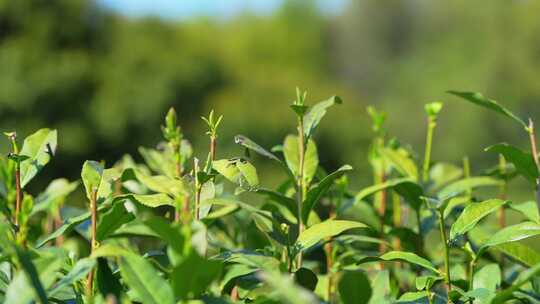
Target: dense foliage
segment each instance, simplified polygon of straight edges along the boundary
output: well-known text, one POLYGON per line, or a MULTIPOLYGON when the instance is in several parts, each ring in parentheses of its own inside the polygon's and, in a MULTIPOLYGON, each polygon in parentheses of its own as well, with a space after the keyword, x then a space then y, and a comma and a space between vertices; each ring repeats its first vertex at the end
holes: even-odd
POLYGON ((385 129, 386 115, 369 106, 374 135, 368 159, 372 169, 373 185, 353 192, 348 185, 348 174, 354 169, 347 164, 328 174, 319 164, 318 147, 313 137, 328 109, 343 102, 337 95, 313 105, 306 103, 306 93, 298 90, 296 98, 290 107, 296 119, 297 130, 286 136, 281 144, 266 149, 242 134, 233 138, 239 148, 237 157, 225 158, 217 149, 220 131, 226 120, 212 112, 202 119, 207 127, 208 154, 206 159, 193 158, 193 149, 179 126, 174 108, 169 111, 161 128, 164 140, 154 148, 139 148, 145 163, 137 163, 128 154, 111 167, 99 161, 86 161, 82 166, 81 181, 54 180, 36 196, 24 190, 29 182, 54 158, 57 145, 57 130, 41 129, 21 141, 15 132, 5 133, 12 148, 8 157, 1 158, 0 296, 5 303, 198 303, 504 303, 538 303, 540 299, 540 253, 527 242, 540 235, 540 218, 536 201, 514 202, 506 200, 509 181, 519 176, 539 195, 539 169, 533 120, 524 121, 495 101, 476 93, 450 91, 455 95, 506 116, 523 127, 530 139, 532 154, 507 143, 495 144, 485 150, 499 155, 500 163, 476 176, 471 175, 469 160, 465 158, 462 165, 431 161, 431 152, 443 103, 435 102, 425 105, 427 121, 424 157, 421 162, 412 147, 401 143, 385 129), (275 189, 267 188, 253 163, 268 161, 284 172, 282 184, 275 189), (70 194, 78 188, 83 189, 87 200, 86 208, 76 209, 70 202, 70 194))

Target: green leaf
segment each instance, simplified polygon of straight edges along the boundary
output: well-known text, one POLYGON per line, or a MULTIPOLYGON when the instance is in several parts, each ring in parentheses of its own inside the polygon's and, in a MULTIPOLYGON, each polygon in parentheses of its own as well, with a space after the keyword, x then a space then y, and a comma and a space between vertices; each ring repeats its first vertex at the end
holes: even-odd
POLYGON ((365 273, 360 271, 345 271, 341 277, 338 283, 338 289, 341 299, 344 304, 364 304, 368 303, 372 295, 372 289, 370 285, 370 281, 365 273))
POLYGON ((522 125, 525 129, 529 129, 527 125, 523 120, 507 109, 500 105, 497 101, 484 97, 481 93, 473 92, 447 91, 449 93, 462 98, 480 106, 487 108, 505 116, 512 119, 522 125))
POLYGON ((507 303, 505 302, 511 298, 513 293, 518 290, 519 290, 521 286, 525 284, 535 277, 536 275, 540 274, 540 264, 536 264, 536 265, 520 274, 518 278, 511 286, 504 290, 498 293, 492 301, 491 304, 507 303))
POLYGON ((493 249, 497 250, 530 267, 539 263, 540 263, 540 253, 537 251, 518 241, 519 242, 514 242, 502 244, 492 247, 493 249))
POLYGON ((307 289, 307 290, 314 291, 317 285, 318 281, 317 275, 312 271, 306 268, 303 267, 294 272, 294 279, 297 284, 307 289))
POLYGON ((147 261, 143 258, 136 255, 131 254, 121 257, 119 260, 119 266, 121 275, 124 281, 132 290, 137 300, 143 303, 156 304, 162 304, 175 303, 173 292, 169 285, 157 272, 153 267, 151 263, 147 261))
POLYGON ((252 164, 246 161, 239 161, 235 164, 240 173, 245 179, 250 187, 256 187, 259 185, 259 181, 256 169, 252 164))
POLYGON ((187 191, 186 189, 187 187, 182 179, 174 178, 163 175, 157 175, 151 176, 144 173, 140 170, 133 170, 133 172, 138 181, 152 191, 159 193, 165 193, 170 195, 174 197, 178 197, 185 194, 187 191))
POLYGON ((192 252, 189 256, 182 261, 179 265, 174 268, 171 276, 172 278, 172 285, 176 296, 184 300, 190 298, 198 297, 202 293, 207 290, 212 282, 219 277, 222 269, 222 262, 213 260, 204 259, 194 252, 192 252))
POLYGON ((314 225, 303 231, 299 236, 296 242, 296 246, 301 250, 306 250, 315 245, 322 240, 330 237, 335 236, 347 230, 357 228, 364 228, 368 227, 363 223, 350 221, 340 220, 327 220, 325 221, 314 225))
POLYGON ((57 130, 41 129, 32 134, 25 139, 21 150, 20 155, 28 156, 30 159, 24 161, 20 164, 21 184, 23 189, 41 169, 48 163, 55 152, 57 147, 57 130))
POLYGON ((493 263, 486 265, 479 270, 475 272, 473 282, 473 289, 485 288, 490 291, 495 292, 501 284, 501 280, 502 276, 500 267, 496 264, 493 263))
POLYGON ((508 144, 504 143, 499 143, 501 144, 494 145, 484 149, 489 152, 494 152, 503 155, 506 160, 512 163, 515 167, 518 173, 523 176, 532 183, 535 184, 536 180, 539 176, 539 172, 533 157, 532 154, 521 150, 518 148, 508 144))
POLYGON ((454 181, 460 178, 463 174, 463 170, 455 165, 448 163, 436 163, 431 167, 430 174, 430 179, 433 183, 431 189, 436 191, 449 183, 454 181))
POLYGON ((256 143, 250 139, 242 135, 236 135, 235 138, 235 143, 240 145, 259 154, 268 158, 276 161, 280 163, 282 163, 282 162, 279 158, 256 143))
MULTIPOLYGON (((287 135, 284 141, 283 147, 283 151, 286 163, 289 168, 295 177, 300 175, 299 168, 299 141, 298 136, 294 135, 287 135)), ((306 147, 305 154, 304 163, 303 178, 306 185, 309 185, 315 174, 316 173, 319 161, 317 150, 314 140, 309 140, 306 147)))
POLYGON ((418 180, 418 169, 413 159, 412 159, 407 151, 403 149, 398 149, 384 148, 380 150, 384 158, 401 174, 405 177, 409 177, 416 181, 418 180))
POLYGON ((185 250, 184 246, 185 244, 185 237, 180 231, 180 227, 171 225, 168 221, 157 217, 153 217, 144 221, 144 224, 150 228, 153 231, 160 236, 161 240, 163 241, 173 248, 177 253, 182 254, 185 250))
MULTIPOLYGON (((139 152, 146 162, 151 169, 159 174, 167 176, 173 178, 176 176, 176 165, 170 150, 163 151, 163 152, 153 149, 139 147, 139 152)), ((182 149, 185 145, 183 140, 182 142, 181 149, 182 154, 182 149)), ((188 154, 191 151, 187 151, 188 154)))
POLYGON ((342 176, 346 173, 352 170, 352 167, 348 165, 345 165, 340 168, 332 173, 328 175, 324 178, 317 184, 309 190, 304 201, 302 205, 302 214, 303 222, 306 223, 308 222, 309 214, 316 204, 321 198, 330 188, 333 185, 334 181, 342 176))
POLYGON ((234 158, 236 159, 228 159, 217 160, 212 162, 212 167, 217 171, 223 176, 230 181, 241 186, 246 184, 250 187, 255 188, 258 186, 259 182, 257 174, 255 167, 246 160, 240 159, 234 158))
POLYGON ((38 243, 37 248, 41 247, 50 241, 55 239, 60 236, 71 231, 78 225, 89 219, 91 215, 90 212, 86 212, 76 217, 72 217, 66 220, 63 225, 56 230, 51 234, 50 234, 44 239, 40 242, 38 243))
POLYGON ((439 191, 437 195, 440 199, 444 199, 458 195, 475 188, 482 187, 497 186, 501 185, 501 181, 490 177, 472 177, 468 178, 462 179, 452 183, 445 187, 440 191, 439 191))
POLYGON ((105 169, 99 162, 93 161, 86 161, 83 165, 81 176, 85 187, 86 193, 88 200, 91 200, 93 191, 97 190, 97 202, 101 202, 105 200, 108 196, 112 194, 112 186, 114 181, 120 178, 121 174, 119 170, 115 168, 105 169))
POLYGON ((355 201, 358 201, 363 200, 367 197, 376 193, 384 190, 393 188, 401 184, 413 182, 414 183, 412 179, 408 177, 404 177, 406 178, 397 178, 388 180, 383 183, 373 185, 365 188, 358 192, 355 197, 355 201))
POLYGON ((310 111, 304 116, 304 130, 305 138, 310 139, 314 131, 322 119, 325 115, 328 108, 336 104, 342 104, 342 99, 337 96, 333 96, 328 99, 320 102, 311 107, 310 111))
POLYGON ((112 295, 122 304, 123 288, 118 278, 113 273, 109 266, 108 261, 104 258, 97 258, 97 268, 95 282, 96 280, 97 289, 102 296, 106 298, 110 295, 112 295))
POLYGON ((256 190, 256 192, 264 195, 274 202, 278 203, 283 206, 287 208, 293 215, 297 216, 298 212, 296 202, 295 200, 278 192, 268 189, 264 188, 260 188, 256 190))
POLYGON ((91 258, 84 258, 77 261, 71 270, 63 277, 59 280, 49 292, 49 296, 53 297, 61 292, 64 287, 75 284, 78 281, 82 279, 94 268, 96 264, 96 260, 91 258))
POLYGON ((379 257, 368 257, 364 258, 357 262, 357 264, 361 264, 370 262, 381 261, 402 261, 417 265, 434 272, 439 274, 439 272, 434 266, 431 262, 411 252, 395 251, 391 251, 384 254, 379 257))
POLYGON ((154 208, 162 206, 175 206, 174 201, 171 197, 167 195, 162 193, 156 194, 148 194, 144 195, 140 194, 126 194, 118 196, 116 199, 129 199, 148 207, 154 208))
POLYGON ((117 203, 107 212, 100 216, 97 226, 96 237, 96 241, 100 242, 106 239, 109 235, 113 234, 116 230, 126 223, 132 221, 135 217, 133 213, 127 211, 123 203, 117 203))
POLYGON ((29 303, 35 296, 42 303, 48 303, 47 294, 44 286, 54 283, 55 273, 61 265, 56 257, 50 258, 44 258, 32 261, 30 254, 20 248, 15 247, 16 254, 23 273, 19 273, 8 287, 6 294, 5 303, 29 303), (32 288, 32 292, 29 292, 28 288, 32 288), (42 265, 37 265, 38 262, 42 265))
POLYGON ((497 210, 508 202, 502 200, 496 199, 489 200, 477 203, 472 203, 467 206, 458 218, 451 227, 450 234, 450 241, 461 235, 463 235, 476 226, 479 221, 491 213, 497 210))
POLYGON ((36 198, 34 207, 31 214, 33 215, 39 212, 44 211, 48 211, 57 208, 56 204, 61 202, 78 187, 79 183, 78 181, 73 182, 69 182, 68 180, 63 178, 59 178, 52 181, 43 193, 42 193, 36 198))
POLYGON ((521 213, 530 220, 536 222, 536 223, 540 223, 540 215, 538 210, 537 203, 534 201, 526 201, 528 202, 517 204, 512 202, 509 205, 510 208, 517 211, 521 213))
POLYGON ((372 281, 372 295, 369 302, 371 304, 389 304, 394 302, 391 295, 390 272, 387 270, 383 270, 377 272, 377 273, 372 281))
POLYGON ((275 271, 267 271, 258 273, 257 277, 268 285, 270 292, 269 296, 272 298, 276 298, 280 301, 270 303, 302 304, 309 304, 318 303, 318 301, 312 293, 294 283, 293 278, 290 276, 282 274, 274 270, 275 271))
POLYGON ((488 239, 482 246, 485 247, 495 246, 503 244, 517 241, 534 236, 540 235, 540 224, 532 222, 525 222, 515 225, 509 226, 497 232, 488 239))

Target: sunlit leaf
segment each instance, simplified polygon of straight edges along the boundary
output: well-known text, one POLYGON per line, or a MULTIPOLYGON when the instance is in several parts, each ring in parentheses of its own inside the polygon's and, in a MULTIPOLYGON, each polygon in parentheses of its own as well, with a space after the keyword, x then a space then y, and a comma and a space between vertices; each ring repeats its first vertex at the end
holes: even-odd
POLYGON ((20 154, 30 158, 22 162, 20 166, 21 182, 21 186, 24 188, 33 178, 50 160, 56 151, 57 143, 57 130, 41 129, 27 137, 24 141, 20 154))

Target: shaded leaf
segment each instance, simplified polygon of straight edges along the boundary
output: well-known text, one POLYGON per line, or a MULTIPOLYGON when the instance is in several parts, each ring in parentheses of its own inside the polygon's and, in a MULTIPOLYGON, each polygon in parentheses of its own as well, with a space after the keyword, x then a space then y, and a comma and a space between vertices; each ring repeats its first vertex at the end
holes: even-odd
POLYGON ((494 145, 487 148, 486 147, 486 151, 498 153, 503 155, 506 160, 512 163, 515 167, 518 173, 523 176, 532 183, 535 184, 536 180, 539 176, 539 172, 533 157, 531 153, 525 152, 511 145, 504 143, 500 144, 494 145))
POLYGON ((314 291, 317 285, 318 281, 317 275, 312 271, 306 268, 303 268, 303 267, 294 272, 294 279, 297 284, 307 289, 307 290, 314 291))
POLYGON ((344 304, 363 304, 368 303, 372 295, 372 289, 370 285, 370 281, 365 273, 360 271, 345 271, 341 277, 338 283, 338 289, 341 299, 344 304))
POLYGON ((222 268, 222 264, 220 261, 204 259, 194 252, 193 252, 181 262, 181 263, 174 268, 171 276, 173 289, 176 296, 182 299, 186 299, 190 297, 197 297, 202 293, 207 290, 209 285, 220 275, 222 268))
POLYGON ((311 211, 315 205, 320 199, 330 188, 333 185, 334 181, 342 176, 346 173, 352 170, 352 167, 348 165, 344 165, 337 170, 330 174, 324 178, 317 184, 309 190, 304 201, 302 205, 302 214, 303 222, 306 223, 308 222, 309 215, 311 211))

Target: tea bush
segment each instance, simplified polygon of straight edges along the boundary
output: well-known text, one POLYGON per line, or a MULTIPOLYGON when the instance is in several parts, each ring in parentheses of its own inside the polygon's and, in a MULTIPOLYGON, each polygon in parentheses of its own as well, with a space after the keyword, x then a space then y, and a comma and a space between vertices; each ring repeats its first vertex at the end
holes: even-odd
POLYGON ((423 159, 409 146, 392 137, 385 127, 386 114, 368 107, 374 134, 368 160, 372 168, 373 184, 356 192, 349 188, 347 175, 353 168, 346 164, 330 173, 320 166, 314 135, 327 111, 343 102, 337 95, 313 105, 306 104, 306 93, 298 90, 291 107, 298 129, 286 136, 282 142, 268 150, 241 134, 233 139, 239 147, 237 157, 225 158, 218 150, 219 132, 226 120, 212 112, 202 120, 208 127, 208 153, 205 159, 196 158, 178 123, 174 108, 167 113, 162 127, 163 141, 154 148, 140 147, 141 164, 128 155, 109 167, 98 161, 86 161, 82 166, 81 181, 53 180, 45 190, 35 196, 25 191, 26 186, 54 157, 57 146, 57 131, 41 129, 21 141, 14 132, 5 133, 12 147, 11 154, 0 159, 1 234, 0 295, 4 303, 294 303, 540 303, 540 254, 531 242, 540 232, 539 162, 533 120, 525 121, 496 102, 478 93, 449 91, 454 95, 505 116, 522 126, 531 144, 528 152, 506 143, 495 144, 485 150, 499 155, 499 163, 473 176, 467 157, 460 165, 431 161, 431 150, 443 104, 437 101, 426 105, 426 142, 423 159), (254 162, 268 161, 283 171, 285 178, 275 190, 262 184, 254 162), (507 201, 508 182, 520 176, 531 186, 531 200, 524 202, 507 201), (69 202, 77 188, 84 190, 88 208, 80 209, 69 202))

